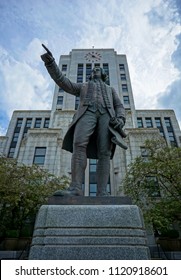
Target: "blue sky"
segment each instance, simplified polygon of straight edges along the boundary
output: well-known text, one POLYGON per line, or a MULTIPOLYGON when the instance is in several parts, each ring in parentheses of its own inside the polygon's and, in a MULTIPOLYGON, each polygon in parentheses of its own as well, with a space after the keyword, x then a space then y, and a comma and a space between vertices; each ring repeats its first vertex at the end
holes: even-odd
POLYGON ((67 54, 74 48, 114 48, 117 53, 127 55, 136 109, 174 109, 178 120, 181 126, 181 7, 181 0, 101 0, 97 1, 83 0, 12 0, 0 0, 0 100, 0 135, 5 135, 9 121, 14 110, 32 110, 51 109, 54 85, 47 73, 40 58, 43 51, 41 43, 48 45, 58 62, 60 54, 67 54))

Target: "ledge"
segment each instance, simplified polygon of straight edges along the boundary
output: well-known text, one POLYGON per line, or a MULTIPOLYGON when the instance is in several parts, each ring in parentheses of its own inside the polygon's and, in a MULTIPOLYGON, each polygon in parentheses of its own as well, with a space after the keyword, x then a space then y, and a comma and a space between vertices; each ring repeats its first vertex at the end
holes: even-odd
POLYGON ((130 197, 124 196, 111 196, 99 197, 81 196, 68 196, 52 195, 54 196, 50 197, 47 204, 50 205, 132 205, 132 202, 130 197))

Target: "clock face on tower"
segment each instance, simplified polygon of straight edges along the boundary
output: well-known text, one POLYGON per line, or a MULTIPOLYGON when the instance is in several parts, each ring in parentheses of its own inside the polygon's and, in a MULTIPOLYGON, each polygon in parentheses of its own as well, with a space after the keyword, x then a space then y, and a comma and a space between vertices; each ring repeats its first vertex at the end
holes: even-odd
POLYGON ((101 54, 97 53, 99 52, 93 51, 91 52, 90 52, 85 55, 85 59, 90 62, 96 62, 101 60, 101 54))

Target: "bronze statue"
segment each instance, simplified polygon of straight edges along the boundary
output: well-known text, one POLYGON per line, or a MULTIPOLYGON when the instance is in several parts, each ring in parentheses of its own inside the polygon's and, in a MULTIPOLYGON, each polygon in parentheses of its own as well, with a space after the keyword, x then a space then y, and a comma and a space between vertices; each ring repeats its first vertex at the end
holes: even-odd
POLYGON ((107 196, 108 194, 106 190, 110 172, 110 161, 114 154, 116 144, 125 149, 127 148, 122 138, 126 136, 122 129, 125 124, 125 110, 114 88, 111 87, 105 83, 107 76, 102 68, 96 66, 92 71, 89 81, 85 83, 76 83, 72 82, 66 77, 62 73, 56 63, 51 52, 42 44, 47 52, 41 56, 50 75, 57 85, 69 94, 80 97, 80 103, 72 122, 64 138, 62 148, 73 153, 71 163, 71 183, 68 190, 62 192, 62 195, 83 195, 82 186, 86 166, 87 162, 87 158, 98 159, 97 168, 97 196, 107 196))

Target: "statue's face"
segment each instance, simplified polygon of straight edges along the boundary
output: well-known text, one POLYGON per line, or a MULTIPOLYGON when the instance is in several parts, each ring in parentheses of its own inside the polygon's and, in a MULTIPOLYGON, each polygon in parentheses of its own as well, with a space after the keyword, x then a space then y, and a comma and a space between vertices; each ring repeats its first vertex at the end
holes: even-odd
POLYGON ((101 78, 101 69, 99 67, 95 67, 93 70, 93 78, 101 78))

